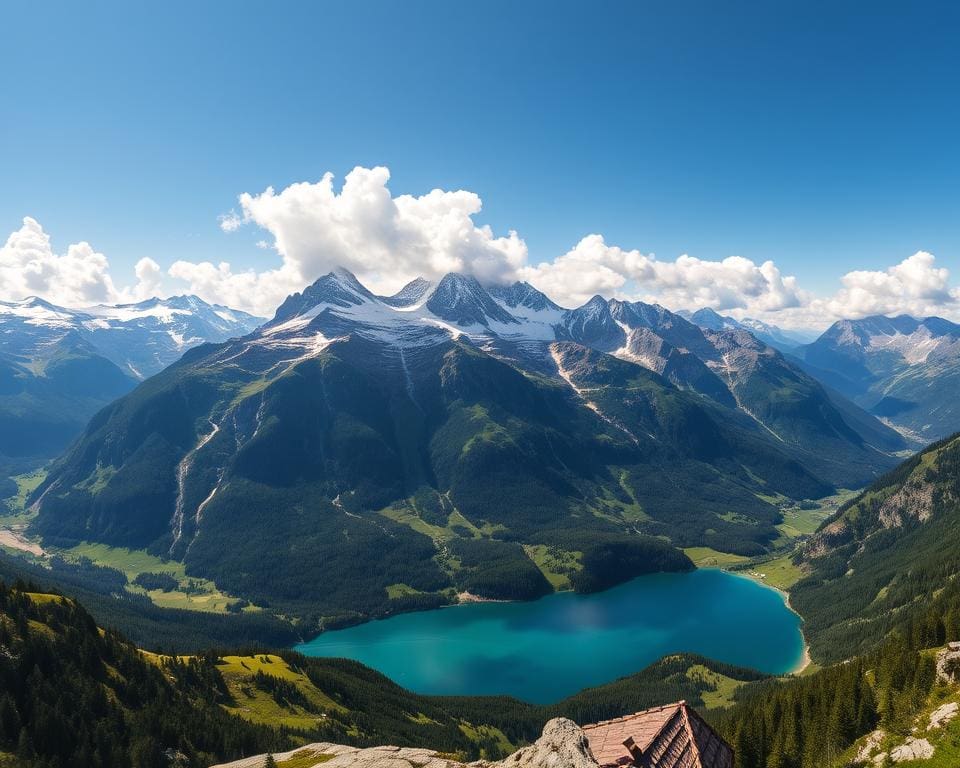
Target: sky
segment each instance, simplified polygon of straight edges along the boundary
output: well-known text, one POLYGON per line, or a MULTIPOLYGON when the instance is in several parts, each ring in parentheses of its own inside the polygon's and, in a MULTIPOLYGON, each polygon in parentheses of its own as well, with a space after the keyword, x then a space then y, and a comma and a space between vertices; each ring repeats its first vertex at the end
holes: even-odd
POLYGON ((12 2, 0 8, 0 244, 0 301, 37 295, 70 307, 186 292, 268 316, 284 297, 341 263, 379 291, 391 292, 412 277, 462 270, 491 283, 524 278, 569 307, 595 294, 658 302, 673 309, 707 306, 738 317, 755 316, 786 327, 822 327, 836 318, 881 313, 937 314, 960 320, 960 51, 956 44, 960 5, 952 2, 566 2, 193 2, 12 2))

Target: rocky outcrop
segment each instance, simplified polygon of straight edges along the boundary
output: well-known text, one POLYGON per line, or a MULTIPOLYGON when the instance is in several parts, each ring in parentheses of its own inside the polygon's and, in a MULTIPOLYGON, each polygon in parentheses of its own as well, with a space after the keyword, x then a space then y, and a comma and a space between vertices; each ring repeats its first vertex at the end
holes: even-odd
POLYGON ((936 671, 938 680, 949 684, 950 683, 956 682, 957 670, 960 669, 960 643, 952 642, 938 652, 936 658, 936 671))
POLYGON ((922 522, 928 521, 932 515, 934 487, 932 483, 909 480, 899 490, 884 501, 879 510, 879 520, 884 528, 898 527, 902 526, 905 519, 912 517, 922 522))
POLYGON ((886 736, 886 732, 878 729, 870 733, 866 738, 863 744, 858 751, 855 758, 855 763, 860 764, 864 763, 871 759, 878 748, 886 736))
POLYGON ((928 729, 937 729, 942 727, 948 723, 956 717, 960 711, 960 705, 955 702, 949 702, 940 706, 931 713, 928 726, 928 729))
POLYGON ((890 752, 890 759, 895 763, 921 759, 927 759, 933 756, 935 750, 932 744, 926 739, 910 737, 904 743, 894 748, 890 752))
POLYGON ((496 763, 477 763, 472 765, 482 768, 497 766, 497 768, 597 768, 598 764, 594 759, 583 731, 575 722, 565 718, 555 718, 547 723, 540 738, 534 744, 519 750, 505 759, 496 763))
MULTIPOLYGON (((325 742, 306 745, 290 752, 273 754, 277 764, 295 757, 309 764, 310 757, 316 757, 316 765, 325 768, 598 768, 582 730, 573 721, 563 718, 556 718, 547 723, 540 738, 533 744, 519 750, 503 760, 495 762, 479 761, 466 765, 429 749, 385 746, 364 749, 325 742)), ((218 765, 211 768, 263 768, 268 758, 265 754, 218 765)))

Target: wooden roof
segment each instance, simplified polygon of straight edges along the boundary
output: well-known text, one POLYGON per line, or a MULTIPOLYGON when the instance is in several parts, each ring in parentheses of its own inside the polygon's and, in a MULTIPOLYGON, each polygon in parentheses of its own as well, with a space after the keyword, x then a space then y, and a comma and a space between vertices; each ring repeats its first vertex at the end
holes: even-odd
POLYGON ((650 768, 733 768, 733 750, 694 710, 683 701, 676 703, 650 709, 619 718, 585 726, 583 730, 588 740, 592 755, 603 768, 621 767, 650 768))

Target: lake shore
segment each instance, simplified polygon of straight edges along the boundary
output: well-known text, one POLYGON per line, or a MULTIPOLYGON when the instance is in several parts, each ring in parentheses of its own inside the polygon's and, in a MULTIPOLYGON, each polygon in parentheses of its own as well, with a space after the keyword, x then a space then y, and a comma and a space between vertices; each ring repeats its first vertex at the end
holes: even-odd
POLYGON ((801 620, 800 632, 803 644, 803 650, 801 658, 796 667, 788 673, 792 675, 801 675, 812 663, 812 658, 810 654, 810 647, 803 630, 803 617, 791 604, 789 591, 768 583, 762 575, 754 571, 730 571, 730 573, 742 576, 777 592, 783 600, 786 607, 801 620))
POLYGON ((812 659, 810 653, 810 646, 803 630, 803 618, 791 605, 789 592, 776 587, 771 587, 783 595, 785 606, 801 619, 800 631, 803 642, 803 653, 800 661, 796 669, 791 672, 792 675, 801 675, 812 663, 812 659))
POLYGON ((485 597, 474 594, 468 591, 465 591, 457 593, 457 602, 452 606, 475 603, 495 603, 516 602, 509 600, 485 597))

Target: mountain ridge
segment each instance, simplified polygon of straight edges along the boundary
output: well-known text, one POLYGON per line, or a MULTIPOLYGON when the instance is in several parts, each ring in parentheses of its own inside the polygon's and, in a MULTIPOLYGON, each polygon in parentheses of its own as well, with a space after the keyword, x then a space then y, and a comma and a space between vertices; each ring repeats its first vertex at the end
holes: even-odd
POLYGON ((695 311, 681 310, 677 314, 704 328, 711 330, 731 330, 736 329, 745 330, 753 334, 761 341, 785 353, 791 352, 798 347, 810 342, 817 335, 807 332, 786 330, 775 325, 756 319, 747 317, 740 320, 720 314, 711 308, 705 307, 695 311))
POLYGON ((28 356, 42 346, 54 343, 58 334, 75 333, 118 367, 139 380, 155 373, 175 360, 186 349, 205 341, 222 341, 232 336, 248 333, 261 323, 263 319, 220 305, 210 304, 193 295, 185 294, 164 299, 153 297, 136 303, 95 305, 83 308, 65 308, 34 296, 15 302, 0 301, 0 327, 14 355, 28 356), (118 333, 139 335, 132 339, 118 337, 118 333))
POLYGON ((186 295, 163 299, 154 298, 133 304, 103 305, 81 309, 66 309, 34 296, 17 302, 0 302, 0 337, 4 338, 0 357, 0 476, 29 470, 62 451, 101 407, 134 388, 137 382, 174 361, 183 351, 204 341, 219 340, 249 332, 259 321, 251 316, 186 295))
POLYGON ((539 596, 557 579, 583 590, 604 588, 641 572, 689 568, 691 562, 673 546, 703 546, 750 555, 766 551, 779 536, 777 498, 820 497, 842 481, 860 482, 894 461, 869 443, 895 435, 862 413, 859 422, 844 415, 816 383, 746 332, 707 332, 660 307, 593 299, 581 309, 563 310, 523 283, 488 292, 473 278, 451 275, 434 285, 415 280, 399 308, 372 293, 347 272, 338 269, 287 299, 273 318, 254 333, 223 343, 200 346, 99 413, 34 494, 34 530, 51 541, 94 540, 153 551, 184 560, 188 573, 207 576, 231 593, 326 625, 448 602, 461 590, 498 598, 539 596), (673 363, 638 365, 626 342, 640 337, 672 351, 673 363))
POLYGON ((904 315, 892 317, 876 315, 856 320, 841 320, 836 322, 815 341, 793 351, 798 363, 812 375, 905 434, 915 444, 922 444, 947 436, 960 428, 960 411, 953 396, 960 381, 960 325, 935 316, 920 318, 904 315))

